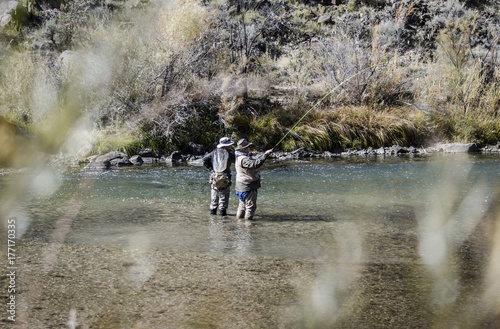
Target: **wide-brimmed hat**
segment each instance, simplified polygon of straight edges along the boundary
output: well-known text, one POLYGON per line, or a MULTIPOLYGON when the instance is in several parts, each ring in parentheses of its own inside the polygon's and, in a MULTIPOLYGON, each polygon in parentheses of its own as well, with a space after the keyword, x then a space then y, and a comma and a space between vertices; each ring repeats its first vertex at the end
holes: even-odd
POLYGON ((237 143, 236 151, 237 150, 241 150, 254 144, 250 143, 245 139, 240 139, 237 143))
POLYGON ((233 145, 235 143, 228 137, 222 137, 221 139, 220 137, 219 144, 218 143, 217 148, 220 148, 233 145))

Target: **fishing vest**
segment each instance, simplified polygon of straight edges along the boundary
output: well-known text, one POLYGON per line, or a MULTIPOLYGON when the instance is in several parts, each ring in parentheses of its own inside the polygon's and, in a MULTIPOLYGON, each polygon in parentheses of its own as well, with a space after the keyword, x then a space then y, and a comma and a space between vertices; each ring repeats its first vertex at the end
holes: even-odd
POLYGON ((247 156, 237 156, 235 164, 236 171, 237 173, 236 177, 236 181, 238 181, 244 183, 249 183, 254 182, 260 180, 260 173, 258 169, 254 168, 245 168, 242 166, 242 162, 245 158, 247 156))

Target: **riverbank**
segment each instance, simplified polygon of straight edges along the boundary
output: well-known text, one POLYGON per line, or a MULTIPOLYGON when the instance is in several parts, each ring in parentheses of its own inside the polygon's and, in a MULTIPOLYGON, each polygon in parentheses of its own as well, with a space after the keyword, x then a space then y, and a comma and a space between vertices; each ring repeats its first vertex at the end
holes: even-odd
MULTIPOLYGON (((328 151, 320 153, 301 148, 290 152, 276 152, 270 155, 270 159, 285 160, 316 158, 348 157, 355 156, 395 156, 407 154, 412 155, 425 155, 439 153, 467 153, 500 154, 500 143, 493 145, 482 146, 472 143, 461 144, 459 143, 440 143, 430 147, 403 147, 396 145, 389 147, 383 147, 376 149, 349 149, 345 150, 339 149, 332 152, 328 151)), ((186 154, 180 151, 175 151, 169 154, 159 155, 159 152, 151 149, 143 149, 137 154, 130 157, 123 152, 113 151, 105 154, 88 157, 82 160, 74 159, 70 161, 74 164, 85 165, 86 168, 92 170, 106 170, 112 167, 117 167, 150 164, 179 164, 202 165, 202 154, 198 152, 186 154)), ((57 159, 56 157, 54 162, 65 160, 66 162, 71 159, 65 157, 57 159)))

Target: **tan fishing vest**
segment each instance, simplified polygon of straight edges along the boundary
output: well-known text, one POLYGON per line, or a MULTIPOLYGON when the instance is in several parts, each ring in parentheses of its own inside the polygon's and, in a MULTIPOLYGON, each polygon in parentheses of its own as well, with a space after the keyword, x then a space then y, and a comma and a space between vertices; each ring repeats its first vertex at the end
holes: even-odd
POLYGON ((246 168, 242 167, 242 162, 245 157, 246 156, 237 156, 235 163, 236 173, 237 171, 236 180, 243 183, 248 183, 252 182, 257 181, 260 179, 260 173, 258 169, 252 168, 246 168))

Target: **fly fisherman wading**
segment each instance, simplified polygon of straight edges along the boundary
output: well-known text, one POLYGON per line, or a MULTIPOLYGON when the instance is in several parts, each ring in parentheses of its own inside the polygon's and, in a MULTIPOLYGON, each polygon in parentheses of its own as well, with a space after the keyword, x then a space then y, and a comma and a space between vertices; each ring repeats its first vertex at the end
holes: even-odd
POLYGON ((272 153, 273 149, 268 150, 262 155, 260 157, 252 158, 253 153, 250 150, 250 146, 254 144, 248 142, 245 138, 238 141, 235 154, 236 156, 236 160, 235 165, 237 174, 236 177, 236 185, 235 187, 236 193, 239 199, 239 204, 236 217, 239 219, 245 218, 247 220, 252 220, 257 206, 257 189, 261 187, 260 180, 260 173, 258 169, 263 165, 268 155, 272 153))
POLYGON ((205 167, 209 169, 211 173, 209 182, 211 183, 211 191, 210 214, 215 216, 217 213, 217 208, 219 208, 221 216, 227 216, 227 210, 230 196, 231 176, 231 172, 230 167, 232 163, 235 163, 235 155, 231 151, 231 146, 235 143, 228 137, 222 137, 219 142, 215 150, 203 157, 202 161, 205 167))

